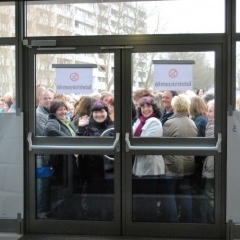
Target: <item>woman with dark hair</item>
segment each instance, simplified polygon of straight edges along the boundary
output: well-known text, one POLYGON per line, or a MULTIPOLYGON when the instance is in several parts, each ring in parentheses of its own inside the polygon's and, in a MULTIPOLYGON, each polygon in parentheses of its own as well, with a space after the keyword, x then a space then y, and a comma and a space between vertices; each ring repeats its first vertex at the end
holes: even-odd
MULTIPOLYGON (((133 132, 135 137, 162 137, 163 132, 162 127, 160 120, 161 115, 160 110, 157 105, 154 99, 150 97, 144 97, 140 99, 139 104, 140 106, 137 111, 138 120, 134 123, 133 128, 133 132)), ((161 155, 150 155, 140 156, 136 155, 133 168, 133 174, 137 176, 154 175, 159 175, 164 174, 164 163, 163 159, 161 155)))
POLYGON ((203 88, 201 88, 197 90, 196 95, 200 97, 202 97, 204 95, 205 91, 203 88))
MULTIPOLYGON (((44 136, 53 137, 72 137, 76 135, 75 130, 70 126, 70 121, 66 119, 68 109, 67 104, 64 100, 60 99, 52 99, 49 110, 49 118, 45 126, 44 132, 44 136)), ((78 159, 78 155, 69 155, 51 154, 50 157, 49 164, 54 168, 54 173, 50 179, 50 185, 55 187, 64 186, 65 182, 68 177, 68 170, 69 164, 72 164, 73 173, 73 187, 74 193, 79 186, 79 180, 80 178, 77 166, 78 159)), ((74 214, 69 211, 62 210, 61 206, 58 206, 59 213, 58 217, 63 219, 70 218, 70 219, 75 218, 76 211, 71 211, 75 213, 74 214)), ((72 205, 71 208, 73 209, 76 205, 72 205)), ((70 199, 67 201, 71 201, 70 199)))
MULTIPOLYGON (((134 161, 132 172, 133 172, 133 195, 138 197, 133 198, 133 209, 134 219, 137 221, 157 221, 158 216, 156 210, 158 200, 159 202, 159 197, 150 197, 149 199, 149 194, 157 195, 160 191, 161 186, 159 180, 165 172, 164 161, 162 155, 136 155, 134 161), (145 197, 147 194, 147 198, 145 197)), ((152 97, 142 97, 139 102, 139 106, 137 110, 137 115, 138 119, 133 125, 133 133, 135 137, 162 137, 163 132, 162 125, 160 119, 161 115, 160 110, 157 105, 155 101, 152 97)))
MULTIPOLYGON (((113 220, 113 179, 105 179, 105 174, 108 175, 111 173, 114 174, 114 168, 107 168, 105 159, 103 155, 84 155, 80 157, 79 168, 81 172, 82 182, 85 186, 85 194, 87 194, 86 201, 85 210, 86 218, 89 220, 113 220), (105 194, 108 194, 108 197, 105 197, 105 194)), ((110 119, 108 107, 106 103, 102 101, 97 101, 93 103, 91 108, 91 112, 90 116, 86 115, 79 117, 77 136, 88 136, 99 137, 108 129, 113 128, 113 121, 110 119)))
POLYGON ((45 136, 74 136, 76 135, 74 130, 73 129, 70 125, 70 121, 66 119, 66 117, 68 109, 67 104, 64 100, 58 99, 53 99, 50 105, 49 114, 49 118, 45 126, 44 133, 45 136))

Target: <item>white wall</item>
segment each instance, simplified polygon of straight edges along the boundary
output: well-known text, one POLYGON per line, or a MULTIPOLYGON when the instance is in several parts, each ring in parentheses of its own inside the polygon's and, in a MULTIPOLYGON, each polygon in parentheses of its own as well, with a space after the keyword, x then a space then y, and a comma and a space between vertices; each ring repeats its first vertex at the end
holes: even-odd
POLYGON ((23 116, 22 112, 18 117, 15 113, 0 113, 0 219, 16 219, 18 213, 21 213, 23 219, 23 116))
POLYGON ((228 134, 227 145, 228 143, 227 152, 227 208, 226 221, 231 220, 235 223, 236 222, 240 222, 240 112, 234 111, 232 116, 228 116, 228 134))

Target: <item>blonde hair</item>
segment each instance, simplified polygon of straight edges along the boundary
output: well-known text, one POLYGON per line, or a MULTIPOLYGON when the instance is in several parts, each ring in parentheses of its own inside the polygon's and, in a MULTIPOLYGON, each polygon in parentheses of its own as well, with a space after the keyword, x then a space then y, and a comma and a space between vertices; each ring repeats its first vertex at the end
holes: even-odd
POLYGON ((204 117, 207 113, 207 107, 204 101, 201 97, 197 96, 194 96, 190 98, 191 103, 190 106, 190 114, 193 118, 194 117, 198 115, 204 115, 204 117))
POLYGON ((173 97, 171 103, 171 104, 173 108, 174 113, 189 114, 190 105, 190 101, 188 97, 183 94, 179 94, 181 95, 175 96, 173 97))

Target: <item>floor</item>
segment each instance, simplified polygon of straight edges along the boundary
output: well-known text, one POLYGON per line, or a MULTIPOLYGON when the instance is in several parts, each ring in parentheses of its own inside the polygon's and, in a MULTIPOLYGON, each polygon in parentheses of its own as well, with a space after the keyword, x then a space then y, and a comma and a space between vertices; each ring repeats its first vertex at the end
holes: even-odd
MULTIPOLYGON (((0 233, 0 240, 184 240, 184 239, 163 238, 145 237, 120 237, 110 236, 106 237, 102 236, 88 236, 72 235, 68 235, 48 234, 36 234, 30 235, 32 234, 26 235, 22 235, 14 233, 0 233)), ((208 239, 196 239, 199 240, 210 240, 208 239)), ((185 240, 194 240, 189 238, 185 240)), ((218 240, 216 239, 210 239, 213 240, 218 240)))

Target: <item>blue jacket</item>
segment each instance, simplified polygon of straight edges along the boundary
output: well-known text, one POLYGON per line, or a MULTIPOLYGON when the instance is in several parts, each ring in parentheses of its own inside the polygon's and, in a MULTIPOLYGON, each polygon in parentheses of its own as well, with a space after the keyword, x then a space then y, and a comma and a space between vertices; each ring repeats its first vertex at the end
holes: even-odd
POLYGON ((208 122, 208 118, 205 116, 201 115, 197 115, 194 119, 193 117, 193 121, 194 121, 196 126, 198 130, 198 134, 197 137, 205 137, 205 132, 206 126, 208 122))

